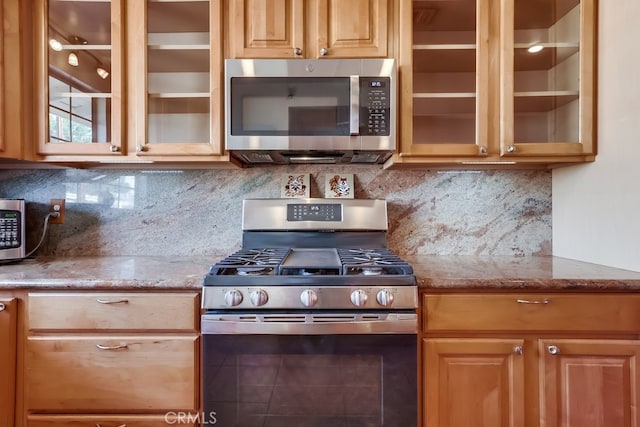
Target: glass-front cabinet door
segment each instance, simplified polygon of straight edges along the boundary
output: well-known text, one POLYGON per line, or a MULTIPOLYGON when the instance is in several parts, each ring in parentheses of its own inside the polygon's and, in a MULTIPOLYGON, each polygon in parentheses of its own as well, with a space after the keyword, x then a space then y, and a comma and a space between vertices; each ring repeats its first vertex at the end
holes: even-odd
MULTIPOLYGON (((406 52, 406 58, 410 55, 412 60, 411 79, 404 79, 403 84, 413 86, 403 88, 403 93, 411 93, 412 102, 403 102, 401 117, 412 119, 411 126, 402 126, 402 154, 406 156, 474 156, 486 154, 488 134, 489 71, 488 67, 489 49, 489 8, 487 2, 472 0, 437 1, 413 1, 412 16, 412 35, 411 52, 406 52)), ((406 31, 406 25, 401 24, 401 31, 406 31)))
POLYGON ((177 160, 191 156, 214 156, 222 154, 221 110, 222 96, 222 58, 221 1, 197 0, 142 0, 128 2, 127 15, 137 19, 128 23, 130 43, 127 56, 129 66, 130 122, 128 138, 137 157, 166 156, 176 156, 177 160))
POLYGON ((503 25, 501 85, 502 94, 501 129, 501 156, 581 155, 594 153, 594 99, 595 7, 594 0, 502 0, 503 25))
POLYGON ((36 133, 39 154, 46 156, 65 155, 121 155, 123 144, 123 119, 122 0, 48 0, 36 2, 35 19, 36 46, 35 67, 37 119, 38 123, 36 133))

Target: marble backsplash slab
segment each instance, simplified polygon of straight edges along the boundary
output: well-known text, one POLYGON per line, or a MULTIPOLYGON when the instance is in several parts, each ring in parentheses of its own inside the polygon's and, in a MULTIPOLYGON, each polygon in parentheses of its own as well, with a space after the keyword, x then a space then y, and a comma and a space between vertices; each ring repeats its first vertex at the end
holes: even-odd
POLYGON ((442 255, 551 255, 552 224, 551 175, 550 171, 385 171, 376 166, 356 166, 298 165, 287 167, 261 167, 238 170, 85 170, 69 169, 41 170, 0 170, 0 198, 24 198, 27 203, 27 251, 36 246, 41 233, 50 198, 66 198, 66 219, 63 225, 51 225, 47 237, 36 255, 73 256, 161 255, 166 256, 223 256, 241 246, 241 208, 243 198, 280 198, 280 184, 284 175, 310 173, 311 197, 323 197, 326 174, 354 174, 354 198, 382 198, 388 200, 389 216, 388 247, 399 254, 442 255))

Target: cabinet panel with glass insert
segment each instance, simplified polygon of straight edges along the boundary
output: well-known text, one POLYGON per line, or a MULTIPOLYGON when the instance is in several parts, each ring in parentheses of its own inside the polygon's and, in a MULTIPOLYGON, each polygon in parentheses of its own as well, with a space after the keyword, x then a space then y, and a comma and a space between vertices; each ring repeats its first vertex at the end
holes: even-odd
POLYGON ((591 154, 595 153, 594 122, 593 112, 595 92, 594 69, 595 33, 595 0, 546 0, 538 3, 525 0, 503 0, 503 28, 501 85, 502 89, 502 103, 501 154, 509 156, 591 154))
POLYGON ((131 47, 128 58, 132 68, 131 81, 131 104, 132 128, 129 135, 135 146, 137 156, 214 156, 222 154, 221 111, 221 40, 220 1, 198 0, 147 0, 134 2, 127 6, 129 15, 137 17, 147 23, 144 32, 138 24, 131 26, 131 47))
POLYGON ((123 36, 121 27, 122 13, 122 1, 57 0, 39 1, 35 7, 35 44, 40 53, 35 56, 35 75, 37 100, 37 130, 38 154, 48 156, 77 154, 119 156, 122 152, 122 119, 123 115, 122 80, 123 76, 122 47, 123 36))
POLYGON ((595 107, 595 0, 415 0, 400 4, 400 49, 398 61, 402 76, 401 129, 400 151, 385 166, 483 164, 539 166, 566 164, 593 160, 595 151, 593 111, 595 107))

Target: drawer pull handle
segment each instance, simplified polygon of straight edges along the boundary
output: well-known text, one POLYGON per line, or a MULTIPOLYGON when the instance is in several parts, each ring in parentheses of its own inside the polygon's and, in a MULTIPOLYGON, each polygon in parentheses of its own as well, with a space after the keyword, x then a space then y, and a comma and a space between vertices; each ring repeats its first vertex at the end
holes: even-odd
MULTIPOLYGON (((118 426, 116 427, 127 427, 127 425, 126 424, 122 424, 118 426)), ((96 422, 95 427, 102 427, 102 425, 98 423, 97 424, 96 422)))
POLYGON ((543 305, 550 304, 551 301, 549 299, 537 300, 517 299, 516 302, 520 304, 541 304, 543 305))
POLYGON ((98 298, 96 301, 101 304, 114 304, 127 303, 129 302, 128 299, 124 298, 122 298, 114 300, 110 300, 106 299, 98 298))
POLYGON ((4 311, 6 308, 5 304, 4 303, 0 303, 0 312, 4 311))
POLYGON ((114 346, 110 346, 99 344, 96 345, 96 347, 100 350, 115 350, 126 349, 129 347, 128 346, 125 342, 125 344, 116 345, 114 346))

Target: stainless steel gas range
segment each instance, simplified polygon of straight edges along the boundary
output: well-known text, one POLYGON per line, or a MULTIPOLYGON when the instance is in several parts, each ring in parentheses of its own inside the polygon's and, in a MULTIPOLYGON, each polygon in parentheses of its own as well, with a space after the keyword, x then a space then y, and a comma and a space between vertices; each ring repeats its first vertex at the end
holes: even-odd
POLYGON ((385 200, 339 199, 250 199, 243 202, 243 248, 213 265, 204 280, 202 306, 204 411, 226 426, 415 426, 417 415, 417 286, 412 267, 386 248, 387 205, 385 200))

